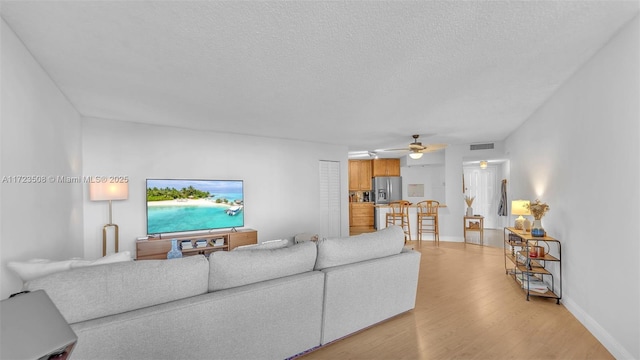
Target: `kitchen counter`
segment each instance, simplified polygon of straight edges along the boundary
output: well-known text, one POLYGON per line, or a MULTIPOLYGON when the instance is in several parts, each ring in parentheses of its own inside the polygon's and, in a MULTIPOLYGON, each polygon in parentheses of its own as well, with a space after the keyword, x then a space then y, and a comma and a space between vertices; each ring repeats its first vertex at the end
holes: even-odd
MULTIPOLYGON (((388 208, 390 207, 389 204, 375 204, 374 207, 379 208, 388 208)), ((437 207, 442 208, 444 208, 448 206, 445 204, 441 204, 437 207)), ((413 208, 417 208, 417 206, 416 204, 412 204, 408 207, 413 208)))

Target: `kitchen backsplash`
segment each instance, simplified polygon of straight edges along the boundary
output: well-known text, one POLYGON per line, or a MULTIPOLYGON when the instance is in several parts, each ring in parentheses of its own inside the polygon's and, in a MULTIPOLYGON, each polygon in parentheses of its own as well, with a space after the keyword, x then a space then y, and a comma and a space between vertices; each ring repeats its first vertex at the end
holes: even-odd
POLYGON ((349 201, 352 202, 373 202, 373 195, 371 191, 351 191, 349 197, 349 201))

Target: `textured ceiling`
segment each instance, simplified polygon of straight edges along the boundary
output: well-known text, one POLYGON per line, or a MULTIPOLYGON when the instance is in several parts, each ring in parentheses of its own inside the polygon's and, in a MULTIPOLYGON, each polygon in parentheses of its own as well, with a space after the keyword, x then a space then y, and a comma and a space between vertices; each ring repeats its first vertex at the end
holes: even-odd
POLYGON ((110 119, 349 145, 349 150, 372 150, 409 144, 412 133, 421 134, 423 143, 443 143, 456 144, 502 140, 532 114, 569 77, 638 12, 638 1, 493 1, 489 2, 457 1, 286 1, 225 2, 207 1, 1 1, 1 15, 82 115, 110 119))

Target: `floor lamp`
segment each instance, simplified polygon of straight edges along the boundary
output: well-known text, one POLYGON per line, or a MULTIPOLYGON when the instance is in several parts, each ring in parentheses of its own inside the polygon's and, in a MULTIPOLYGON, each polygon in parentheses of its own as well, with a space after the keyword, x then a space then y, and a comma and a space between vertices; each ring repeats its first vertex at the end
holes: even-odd
POLYGON ((107 238, 107 229, 113 226, 115 237, 115 252, 118 253, 119 231, 118 225, 114 224, 112 220, 112 200, 124 200, 128 199, 128 183, 118 183, 103 182, 99 183, 90 183, 90 201, 109 201, 109 223, 103 226, 103 256, 106 256, 107 238))

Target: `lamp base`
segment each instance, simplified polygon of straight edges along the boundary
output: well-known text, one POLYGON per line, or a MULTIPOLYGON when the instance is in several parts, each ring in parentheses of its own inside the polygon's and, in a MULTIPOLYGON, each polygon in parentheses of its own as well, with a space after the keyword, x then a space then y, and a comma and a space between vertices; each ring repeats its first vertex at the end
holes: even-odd
POLYGON ((119 229, 118 225, 114 224, 106 224, 103 228, 103 256, 106 256, 107 246, 107 229, 110 227, 114 227, 114 236, 115 250, 116 254, 118 252, 119 236, 119 229))
POLYGON ((525 219, 521 216, 519 216, 515 221, 514 228, 518 230, 523 230, 524 228, 524 221, 525 219))

